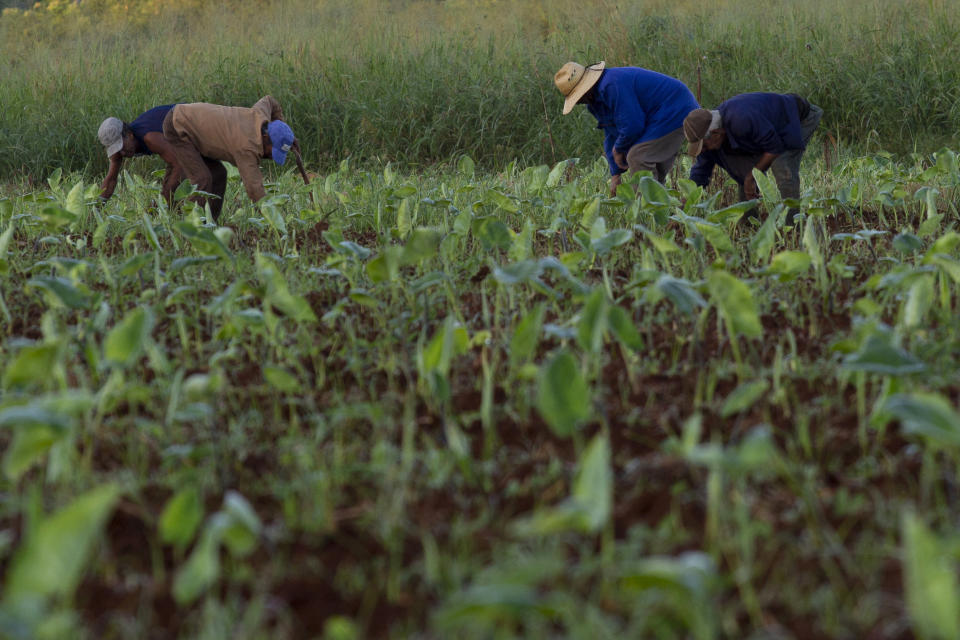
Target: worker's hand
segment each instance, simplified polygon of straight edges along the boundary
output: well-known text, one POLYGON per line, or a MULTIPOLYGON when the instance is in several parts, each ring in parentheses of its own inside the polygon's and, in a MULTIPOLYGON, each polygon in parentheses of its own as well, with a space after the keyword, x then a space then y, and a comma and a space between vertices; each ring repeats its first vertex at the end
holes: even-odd
POLYGON ((613 158, 618 167, 625 170, 628 169, 628 166, 625 155, 614 148, 613 151, 613 158))
POLYGON ((610 193, 610 197, 615 197, 617 192, 617 188, 618 188, 621 182, 621 173, 616 175, 612 176, 611 180, 610 193))
POLYGON ((749 173, 744 180, 744 191, 747 199, 758 199, 760 195, 757 183, 753 175, 749 173))

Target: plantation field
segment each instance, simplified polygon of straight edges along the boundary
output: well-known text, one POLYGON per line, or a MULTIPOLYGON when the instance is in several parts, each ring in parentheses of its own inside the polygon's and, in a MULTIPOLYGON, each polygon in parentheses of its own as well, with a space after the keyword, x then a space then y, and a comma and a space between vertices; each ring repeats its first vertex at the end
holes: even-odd
POLYGON ((200 0, 0 0, 0 147, 0 400, 0 639, 696 638, 960 638, 958 551, 960 436, 960 68, 954 62, 960 19, 952 0, 753 2, 548 3, 537 0, 351 0, 206 3, 200 0), (760 174, 760 220, 745 220, 735 184, 718 175, 706 191, 691 183, 685 155, 662 186, 645 175, 627 177, 613 198, 594 120, 581 108, 565 118, 551 76, 565 61, 654 68, 684 80, 706 107, 746 90, 797 91, 825 109, 823 121, 803 159, 801 200, 783 202, 773 182, 760 174), (276 96, 302 145, 312 181, 264 161, 268 198, 253 206, 232 166, 219 227, 179 189, 172 209, 160 199, 161 163, 152 157, 128 161, 111 200, 97 198, 107 164, 95 130, 105 116, 130 119, 153 105, 185 100, 248 106, 267 93, 276 96), (784 223, 791 205, 802 211, 794 227, 784 223))
POLYGON ((760 226, 736 222, 746 205, 732 203, 733 185, 710 196, 675 172, 666 190, 647 177, 625 181, 616 198, 606 198, 606 164, 600 159, 478 172, 470 158, 419 175, 343 166, 305 186, 283 173, 259 211, 251 206, 232 175, 220 229, 204 223, 192 204, 172 213, 152 205, 159 185, 129 173, 111 202, 96 202, 97 186, 76 175, 52 174, 46 187, 0 199, 3 500, 0 506, 4 586, 0 627, 8 637, 662 637, 952 637, 958 625, 955 544, 958 414, 958 156, 945 149, 910 163, 880 155, 847 159, 828 170, 812 152, 806 162, 817 183, 802 197, 802 223, 787 229, 775 185, 759 176, 768 215, 760 226))

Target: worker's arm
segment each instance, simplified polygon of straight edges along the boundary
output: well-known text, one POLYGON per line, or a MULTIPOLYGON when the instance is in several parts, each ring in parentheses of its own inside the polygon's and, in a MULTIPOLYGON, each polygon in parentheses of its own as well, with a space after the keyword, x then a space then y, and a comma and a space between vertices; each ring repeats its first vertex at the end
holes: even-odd
POLYGON ((162 185, 161 195, 168 205, 172 205, 172 197, 174 191, 181 181, 183 174, 172 146, 166 140, 161 132, 148 132, 142 139, 150 151, 160 156, 168 166, 162 185))
POLYGON ((259 166, 259 157, 253 153, 245 153, 236 157, 236 165, 247 194, 252 202, 256 202, 263 198, 266 194, 263 184, 263 178, 259 166))
POLYGON ((110 157, 110 163, 108 172, 101 186, 101 190, 100 197, 105 200, 109 199, 113 194, 123 162, 123 158, 119 151, 110 157))

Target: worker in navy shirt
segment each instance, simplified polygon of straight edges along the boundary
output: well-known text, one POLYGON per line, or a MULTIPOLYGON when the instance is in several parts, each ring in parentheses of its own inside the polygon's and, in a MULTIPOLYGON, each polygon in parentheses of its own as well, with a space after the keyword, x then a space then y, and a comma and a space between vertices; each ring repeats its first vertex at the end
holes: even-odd
POLYGON ((183 174, 172 148, 164 138, 162 130, 162 123, 168 112, 176 105, 172 104, 153 107, 140 115, 133 121, 128 124, 115 117, 106 118, 99 127, 98 136, 105 149, 110 161, 107 176, 102 184, 100 197, 107 200, 111 197, 115 189, 124 158, 154 154, 158 155, 166 162, 166 172, 163 180, 161 192, 163 198, 170 204, 173 192, 182 179, 183 174))
POLYGON ((576 104, 585 104, 605 134, 604 147, 612 178, 610 193, 614 196, 623 172, 649 170, 658 181, 663 182, 674 163, 684 138, 682 126, 685 117, 699 106, 691 91, 679 80, 653 71, 636 67, 606 67, 604 62, 585 67, 574 62, 568 62, 555 74, 555 85, 565 97, 563 114, 569 113, 576 104))
MULTIPOLYGON (((715 110, 697 109, 686 117, 683 125, 689 153, 697 158, 691 170, 690 177, 699 186, 707 186, 716 165, 723 167, 740 185, 741 200, 757 199, 760 195, 752 171, 754 167, 764 173, 771 168, 782 197, 798 199, 800 195, 799 169, 802 155, 823 114, 821 108, 794 94, 748 93, 735 96, 720 104, 715 110)), ((798 209, 791 209, 788 214, 788 224, 792 224, 798 209)))

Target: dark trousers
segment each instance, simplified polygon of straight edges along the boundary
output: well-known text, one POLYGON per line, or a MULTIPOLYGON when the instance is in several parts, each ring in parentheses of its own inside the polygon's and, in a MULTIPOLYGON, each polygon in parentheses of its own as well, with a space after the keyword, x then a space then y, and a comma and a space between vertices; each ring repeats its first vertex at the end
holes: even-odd
POLYGON ((176 107, 165 116, 163 123, 163 132, 165 140, 170 144, 185 177, 200 190, 215 197, 208 197, 200 195, 192 196, 191 200, 202 206, 208 204, 215 223, 218 219, 222 208, 227 179, 227 171, 221 161, 203 156, 189 138, 175 128, 172 117, 176 107))

